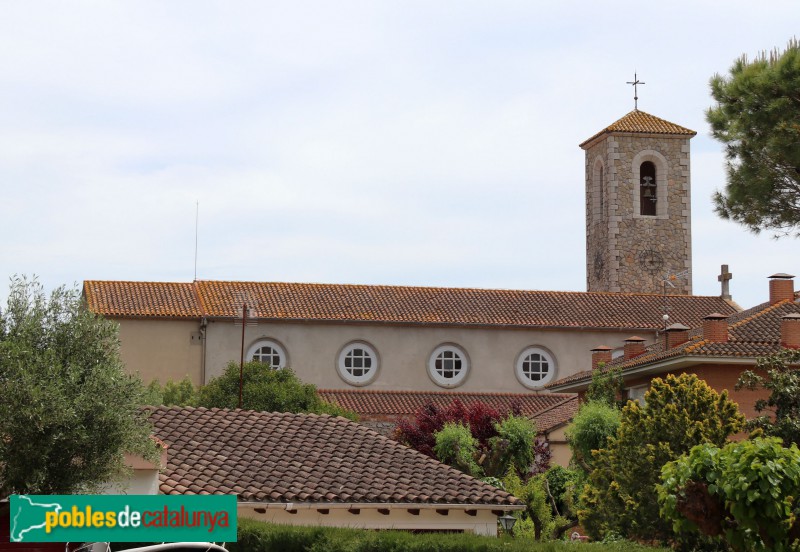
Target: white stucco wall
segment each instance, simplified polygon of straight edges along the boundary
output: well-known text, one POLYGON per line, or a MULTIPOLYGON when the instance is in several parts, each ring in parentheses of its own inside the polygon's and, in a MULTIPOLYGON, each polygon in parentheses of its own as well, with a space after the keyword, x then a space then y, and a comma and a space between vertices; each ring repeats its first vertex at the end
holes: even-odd
MULTIPOLYGON (((540 346, 553 354, 557 365, 556 379, 591 368, 591 349, 599 345, 619 346, 632 332, 610 332, 575 330, 478 329, 371 325, 261 323, 245 329, 245 351, 260 339, 271 339, 281 344, 287 352, 289 365, 303 381, 315 384, 320 388, 354 388, 339 376, 336 365, 340 350, 351 341, 363 341, 371 345, 379 354, 380 366, 378 376, 365 388, 385 390, 442 390, 429 377, 427 368, 430 355, 437 346, 446 343, 458 344, 470 358, 470 374, 457 390, 493 392, 525 392, 530 390, 521 384, 515 374, 515 364, 521 352, 529 346, 540 346)), ((242 328, 229 321, 211 321, 207 330, 206 381, 220 374, 230 360, 239 361, 242 328)))
POLYGON ((125 465, 130 471, 127 475, 119 480, 111 482, 103 488, 102 494, 112 495, 116 494, 139 495, 155 495, 159 493, 159 470, 166 466, 167 458, 167 449, 161 448, 160 457, 154 463, 134 455, 125 454, 125 465))
POLYGON ((435 509, 419 508, 417 516, 411 513, 408 506, 404 507, 390 504, 380 506, 337 508, 336 504, 323 515, 316 507, 298 506, 291 514, 284 505, 276 505, 272 507, 248 504, 238 506, 238 516, 271 523, 289 525, 343 527, 369 529, 422 530, 457 530, 487 536, 497 536, 497 516, 487 509, 472 510, 475 515, 468 515, 464 509, 447 509, 446 504, 439 507, 447 510, 447 515, 443 515, 435 509), (379 507, 388 509, 388 514, 379 513, 379 507))

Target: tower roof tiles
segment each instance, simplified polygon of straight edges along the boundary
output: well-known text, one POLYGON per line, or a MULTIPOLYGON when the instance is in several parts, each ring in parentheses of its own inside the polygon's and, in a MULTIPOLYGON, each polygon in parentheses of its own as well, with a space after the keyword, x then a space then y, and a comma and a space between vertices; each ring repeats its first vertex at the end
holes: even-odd
POLYGON ((637 109, 630 112, 580 144, 582 148, 603 134, 618 133, 651 134, 660 134, 682 136, 695 136, 697 132, 670 122, 640 110, 637 109))

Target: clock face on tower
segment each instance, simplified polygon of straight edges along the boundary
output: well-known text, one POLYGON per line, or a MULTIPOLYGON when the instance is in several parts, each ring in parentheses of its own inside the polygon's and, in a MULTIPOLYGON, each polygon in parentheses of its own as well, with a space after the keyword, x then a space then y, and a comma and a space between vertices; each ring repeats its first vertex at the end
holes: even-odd
POLYGON ((652 273, 656 273, 660 271, 664 264, 663 256, 657 251, 650 249, 646 249, 639 253, 638 258, 639 265, 648 272, 652 273))

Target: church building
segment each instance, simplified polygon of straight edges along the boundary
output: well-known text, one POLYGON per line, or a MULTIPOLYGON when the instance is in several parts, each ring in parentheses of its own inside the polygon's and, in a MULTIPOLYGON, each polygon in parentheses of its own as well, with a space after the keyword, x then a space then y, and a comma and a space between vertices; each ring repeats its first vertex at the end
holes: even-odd
POLYGON ((291 367, 301 379, 323 389, 529 393, 542 391, 547 384, 583 371, 589 351, 599 343, 618 343, 621 355, 624 340, 635 334, 647 343, 655 343, 665 326, 665 316, 695 328, 708 314, 734 315, 739 309, 729 298, 691 295, 690 140, 695 132, 635 109, 579 145, 585 150, 587 292, 223 281, 166 282, 84 281, 83 295, 91 311, 120 322, 121 354, 128 370, 140 374, 145 381, 189 378, 202 384, 219 375, 229 361, 257 359, 275 368, 291 367))

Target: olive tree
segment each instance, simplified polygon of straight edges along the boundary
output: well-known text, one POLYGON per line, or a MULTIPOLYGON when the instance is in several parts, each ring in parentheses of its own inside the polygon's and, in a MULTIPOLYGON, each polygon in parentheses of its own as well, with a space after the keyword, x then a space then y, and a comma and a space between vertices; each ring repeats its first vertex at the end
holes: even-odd
POLYGON ((140 380, 125 374, 119 355, 118 325, 93 314, 86 309, 77 290, 61 287, 47 295, 37 280, 14 276, 11 281, 7 307, 0 314, 0 498, 14 493, 61 494, 91 491, 124 473, 124 452, 130 452, 152 457, 156 450, 149 437, 149 427, 139 408, 143 390, 140 380))

